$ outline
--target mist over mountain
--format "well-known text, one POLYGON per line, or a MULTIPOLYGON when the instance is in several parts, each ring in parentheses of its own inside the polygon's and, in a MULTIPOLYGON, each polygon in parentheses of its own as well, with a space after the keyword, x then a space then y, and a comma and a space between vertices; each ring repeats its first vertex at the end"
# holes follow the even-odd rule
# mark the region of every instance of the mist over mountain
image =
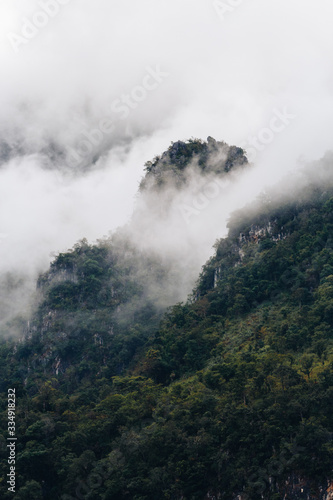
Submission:
POLYGON ((0 3, 1 58, 0 108, 0 496, 6 500, 259 500, 332 500, 333 496, 333 339, 333 142, 332 2, 243 0, 144 0, 138 1, 40 0, 13 0, 0 3))
MULTIPOLYGON (((273 6, 262 0, 255 0, 226 8, 215 2, 184 1, 156 2, 145 0, 139 5, 133 1, 126 5, 118 2, 96 8, 87 0, 53 1, 16 0, 0 7, 0 27, 3 33, 0 55, 5 78, 1 79, 0 158, 0 273, 25 275, 26 292, 33 290, 39 273, 47 270, 53 255, 65 251, 85 236, 91 243, 126 223, 131 218, 144 163, 167 149, 172 141, 184 141, 189 137, 205 138, 210 135, 241 147, 254 165, 250 172, 238 177, 237 190, 229 187, 208 202, 199 187, 194 203, 191 195, 178 202, 181 219, 188 221, 189 243, 198 248, 194 235, 206 228, 196 263, 197 268, 209 257, 214 240, 226 232, 226 222, 215 225, 214 209, 217 199, 225 200, 218 207, 226 221, 231 212, 297 167, 298 163, 318 159, 331 147, 330 131, 332 127, 331 70, 325 59, 332 46, 330 28, 331 2, 325 0, 317 10, 310 1, 289 3, 285 0, 273 6)), ((214 183, 206 189, 211 197, 218 192, 214 183)), ((184 227, 175 227, 175 239, 182 236, 184 227)), ((174 239, 166 237, 165 248, 174 239)))
MULTIPOLYGON (((193 178, 211 182, 210 164, 215 166, 214 178, 226 179, 249 166, 241 149, 213 142, 225 152, 218 162, 209 155, 200 163, 209 142, 194 140, 172 144, 165 154, 147 165, 137 209, 130 224, 92 245, 82 239, 70 252, 57 254, 48 271, 38 277, 39 304, 27 323, 21 322, 21 340, 1 342, 1 385, 14 384, 21 402, 17 412, 21 442, 18 448, 20 495, 42 499, 79 498, 83 494, 98 498, 217 498, 222 495, 231 499, 303 498, 305 493, 321 500, 331 499, 332 477, 332 299, 333 245, 332 234, 333 166, 331 153, 300 170, 244 208, 233 213, 229 221, 229 234, 215 242, 214 255, 206 262, 188 301, 171 306, 177 294, 182 295, 185 277, 193 273, 186 244, 173 260, 170 252, 161 253, 164 245, 149 247, 147 230, 152 221, 146 219, 152 206, 151 196, 158 193, 162 210, 159 220, 165 232, 179 194, 193 186, 193 178), (130 228, 138 225, 143 215, 142 240, 130 228), (232 166, 227 162, 231 155, 235 162, 232 166)), ((3 460, 0 474, 5 474, 7 462, 3 460)), ((3 487, 3 498, 10 498, 3 487)))
MULTIPOLYGON (((236 182, 236 177, 232 181, 231 172, 235 175, 240 167, 247 165, 247 160, 242 149, 228 146, 209 137, 208 142, 197 140, 174 143, 161 157, 160 163, 155 157, 154 166, 150 167, 150 162, 146 163, 146 168, 131 220, 128 224, 119 229, 113 237, 120 241, 123 237, 130 246, 141 249, 144 253, 150 252, 168 268, 173 278, 168 286, 164 284, 166 301, 164 307, 186 298, 191 291, 203 261, 210 252, 214 239, 213 228, 207 228, 204 237, 200 228, 210 218, 210 214, 186 205, 186 203, 195 204, 197 198, 212 202, 218 197, 222 200, 228 189, 229 182, 236 182), (225 185, 215 183, 229 178, 225 185), (190 226, 188 217, 194 215, 194 220, 190 226), (185 270, 182 263, 185 257, 188 262, 185 270), (163 190, 157 188, 162 182, 163 190), (198 249, 194 252, 190 250, 194 247, 198 249)), ((13 325, 17 324, 16 315, 27 321, 34 301, 38 298, 34 292, 39 273, 44 269, 39 262, 43 248, 34 250, 37 261, 22 263, 15 266, 15 259, 11 264, 8 260, 2 263, 2 275, 3 285, 0 296, 2 297, 1 314, 4 335, 16 331, 13 325)), ((2 243, 6 250, 6 243, 12 244, 6 237, 2 243)), ((200 209, 206 208, 200 200, 200 209)), ((156 301, 161 300, 158 293, 156 301)), ((162 285, 155 283, 154 287, 162 285)))

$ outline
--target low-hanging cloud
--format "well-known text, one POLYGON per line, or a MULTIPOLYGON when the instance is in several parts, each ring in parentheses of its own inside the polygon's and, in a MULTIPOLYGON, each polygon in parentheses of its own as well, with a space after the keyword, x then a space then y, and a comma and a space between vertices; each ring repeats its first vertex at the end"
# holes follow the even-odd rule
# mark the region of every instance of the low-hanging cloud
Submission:
POLYGON ((202 204, 201 180, 193 176, 192 191, 185 191, 174 206, 168 230, 161 234, 157 227, 151 242, 163 241, 163 248, 172 254, 177 240, 177 247, 196 255, 194 268, 204 263, 216 238, 224 234, 229 213, 256 196, 264 187, 277 181, 296 166, 299 158, 308 159, 320 158, 331 146, 333 72, 329 60, 333 46, 330 23, 333 7, 330 0, 323 0, 318 6, 309 0, 266 2, 259 0, 229 3, 231 7, 221 20, 214 1, 186 0, 90 2, 86 0, 11 0, 0 5, 0 26, 2 34, 0 53, 3 76, 0 83, 0 273, 22 273, 31 284, 39 272, 47 268, 52 253, 65 250, 82 237, 95 240, 129 220, 145 162, 166 149, 173 140, 211 136, 250 150, 256 140, 254 165, 231 185, 219 185, 220 192, 214 197, 203 186, 206 208, 195 208, 202 204), (283 130, 277 132, 270 127, 277 111, 282 115, 285 109, 290 119, 283 130), (184 206, 193 208, 193 214, 184 221, 184 206))

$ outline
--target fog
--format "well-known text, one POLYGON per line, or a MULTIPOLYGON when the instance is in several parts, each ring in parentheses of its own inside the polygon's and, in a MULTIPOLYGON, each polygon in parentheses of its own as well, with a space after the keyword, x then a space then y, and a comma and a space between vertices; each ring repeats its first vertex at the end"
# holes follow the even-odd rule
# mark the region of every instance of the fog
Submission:
POLYGON ((151 235, 146 241, 154 250, 178 258, 191 253, 193 272, 184 289, 188 289, 193 276, 209 256, 215 240, 225 234, 228 215, 305 162, 321 158, 332 146, 333 105, 332 94, 333 85, 331 19, 333 6, 330 0, 323 0, 317 5, 307 0, 265 2, 260 0, 214 2, 195 0, 90 2, 86 0, 12 0, 0 4, 0 27, 2 35, 0 50, 2 76, 0 84, 0 272, 5 293, 1 294, 0 311, 4 317, 25 309, 39 272, 46 270, 54 254, 68 249, 81 237, 93 241, 130 221, 145 162, 166 150, 172 141, 211 137, 246 148, 252 166, 221 186, 219 192, 201 209, 194 208, 190 216, 184 216, 184 207, 192 207, 205 185, 196 177, 191 178, 190 189, 177 197, 167 224, 161 225, 154 213, 151 235), (25 287, 15 278, 13 301, 8 294, 8 278, 25 276, 25 287))

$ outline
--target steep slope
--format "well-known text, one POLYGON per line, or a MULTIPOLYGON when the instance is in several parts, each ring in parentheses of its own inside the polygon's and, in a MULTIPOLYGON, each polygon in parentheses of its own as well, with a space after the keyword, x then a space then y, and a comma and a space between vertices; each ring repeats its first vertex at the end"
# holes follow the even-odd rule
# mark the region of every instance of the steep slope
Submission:
MULTIPOLYGON (((81 499, 222 499, 233 500, 332 499, 333 437, 333 193, 330 170, 322 172, 317 168, 317 183, 305 181, 306 189, 296 189, 283 196, 267 195, 254 205, 234 214, 230 221, 229 236, 216 243, 214 256, 205 264, 190 301, 174 305, 160 321, 161 307, 152 299, 162 293, 169 272, 161 262, 133 247, 121 237, 92 246, 83 241, 67 254, 60 254, 38 284, 44 296, 37 316, 30 326, 29 339, 14 346, 8 342, 1 345, 2 390, 15 385, 18 398, 17 433, 19 437, 17 461, 19 492, 14 498, 81 499), (148 283, 160 283, 160 288, 146 289, 147 271, 157 277, 148 283)), ((6 429, 5 400, 2 404, 1 428, 6 429)), ((0 475, 5 478, 7 463, 3 462, 0 475)), ((12 498, 3 485, 2 498, 12 498)))
MULTIPOLYGON (((209 172, 220 178, 248 162, 242 150, 208 138, 207 142, 196 140, 174 143, 161 157, 163 161, 154 174, 148 169, 141 184, 142 196, 130 223, 113 234, 94 245, 89 245, 85 239, 77 243, 71 251, 59 254, 51 265, 50 270, 39 278, 37 285, 41 303, 36 314, 22 333, 30 342, 23 344, 26 385, 30 382, 29 372, 44 371, 53 375, 65 373, 71 366, 76 368, 76 377, 79 381, 84 375, 95 376, 102 371, 108 377, 119 374, 135 360, 135 355, 142 347, 145 341, 157 327, 163 311, 176 301, 186 297, 184 293, 184 273, 180 273, 184 265, 173 255, 167 255, 164 249, 152 250, 146 243, 152 227, 148 215, 157 208, 150 205, 157 191, 159 201, 167 212, 173 202, 172 192, 163 198, 159 181, 155 185, 151 180, 164 178, 164 185, 171 189, 177 185, 180 176, 190 175, 195 165, 204 176, 209 172), (91 352, 91 344, 95 346, 93 356, 91 352), (139 234, 135 233, 139 226, 139 234)), ((189 177, 182 177, 183 187, 188 183, 189 177)), ((159 218, 154 227, 162 225, 159 218)))

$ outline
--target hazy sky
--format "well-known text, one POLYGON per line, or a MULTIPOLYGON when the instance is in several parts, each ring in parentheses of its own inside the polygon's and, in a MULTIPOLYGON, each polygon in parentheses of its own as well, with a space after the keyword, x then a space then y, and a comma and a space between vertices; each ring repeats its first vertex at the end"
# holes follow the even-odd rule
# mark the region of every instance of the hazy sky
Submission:
POLYGON ((255 166, 238 191, 234 190, 225 207, 226 214, 298 164, 300 160, 321 158, 332 146, 333 111, 332 28, 333 4, 331 0, 229 0, 217 2, 206 0, 89 0, 3 0, 0 5, 1 61, 0 101, 1 105, 0 136, 3 164, 0 168, 0 270, 45 268, 50 259, 50 251, 66 250, 82 237, 94 240, 126 221, 130 215, 145 161, 164 151, 172 141, 197 137, 204 139, 208 136, 247 148, 255 166), (5 151, 12 147, 11 160, 6 160, 5 151), (88 169, 93 157, 98 160, 93 169, 88 169))

